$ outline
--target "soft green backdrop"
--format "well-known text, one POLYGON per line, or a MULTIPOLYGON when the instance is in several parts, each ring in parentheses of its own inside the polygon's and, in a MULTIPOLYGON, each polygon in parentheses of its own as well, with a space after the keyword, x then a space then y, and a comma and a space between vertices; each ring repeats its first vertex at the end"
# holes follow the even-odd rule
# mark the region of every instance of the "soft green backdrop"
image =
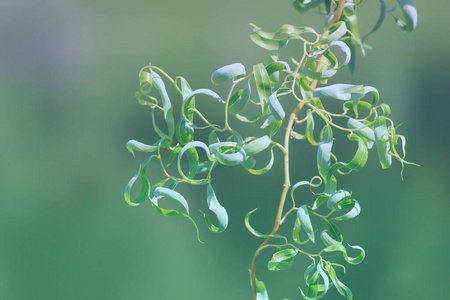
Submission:
MULTIPOLYGON (((145 156, 132 157, 125 148, 126 140, 133 138, 149 143, 157 139, 152 131, 149 111, 138 105, 134 97, 140 68, 150 62, 163 68, 170 74, 186 76, 193 88, 212 88, 209 78, 212 71, 225 64, 242 62, 250 69, 253 63, 265 60, 266 52, 252 44, 248 37, 251 21, 271 31, 286 23, 322 27, 318 15, 300 15, 292 9, 291 1, 249 0, 210 1, 118 0, 1 0, 0 5, 0 176, 0 299, 99 299, 204 300, 252 299, 247 270, 254 250, 260 242, 244 229, 243 218, 250 209, 260 207, 253 219, 259 231, 270 231, 282 184, 281 169, 276 168, 261 178, 242 173, 242 168, 223 168, 215 174, 215 190, 221 202, 230 210, 230 227, 224 234, 217 235, 207 232, 197 208, 192 213, 201 226, 203 245, 197 242, 193 227, 184 219, 168 218, 157 214, 148 203, 138 208, 128 207, 123 199, 123 188, 145 156)), ((347 70, 336 80, 372 85, 379 89, 383 101, 392 105, 394 121, 404 124, 400 129, 408 138, 408 158, 421 164, 422 168, 408 167, 401 182, 399 165, 383 172, 373 155, 366 169, 339 182, 352 190, 362 205, 362 215, 342 227, 347 242, 365 246, 367 257, 362 265, 348 267, 347 274, 339 277, 354 290, 355 300, 447 299, 446 285, 450 279, 449 247, 448 148, 449 73, 448 4, 445 0, 415 1, 419 12, 419 26, 411 35, 400 32, 390 19, 369 41, 375 48, 359 66, 353 79, 347 70)), ((285 273, 264 273, 265 255, 260 260, 258 277, 266 282, 272 299, 299 299, 298 285, 303 283, 302 275, 306 261, 300 256, 293 268, 285 273)), ((361 14, 361 31, 367 31, 375 21, 378 1, 365 1, 361 14)), ((308 157, 306 162, 298 161, 292 172, 292 180, 303 180, 313 174, 314 162, 308 157)), ((190 202, 205 204, 205 190, 187 189, 190 202)), ((304 143, 294 147, 297 156, 315 155, 304 143)), ((328 299, 338 299, 335 293, 328 299)))

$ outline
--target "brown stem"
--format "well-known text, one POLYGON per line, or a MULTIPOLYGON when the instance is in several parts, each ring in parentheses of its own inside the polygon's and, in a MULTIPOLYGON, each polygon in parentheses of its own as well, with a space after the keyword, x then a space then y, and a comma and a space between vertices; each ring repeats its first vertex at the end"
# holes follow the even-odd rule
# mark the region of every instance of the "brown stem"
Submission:
MULTIPOLYGON (((281 220, 287 193, 290 187, 289 164, 289 144, 291 132, 298 113, 300 112, 304 105, 304 103, 299 103, 290 116, 286 130, 284 142, 284 147, 285 151, 284 158, 284 174, 285 180, 281 197, 279 204, 274 226, 271 235, 277 234, 280 224, 281 220)), ((263 248, 265 246, 274 238, 268 237, 258 248, 252 260, 251 269, 251 281, 253 292, 253 300, 257 300, 257 292, 255 271, 256 263, 257 259, 263 248)), ((344 5, 346 0, 339 0, 338 6, 334 14, 333 18, 327 27, 328 29, 333 25, 340 19, 344 5)), ((316 73, 318 71, 321 65, 323 55, 321 54, 318 58, 316 69, 316 73)), ((318 81, 314 80, 310 85, 311 89, 315 89, 317 85, 318 81)))

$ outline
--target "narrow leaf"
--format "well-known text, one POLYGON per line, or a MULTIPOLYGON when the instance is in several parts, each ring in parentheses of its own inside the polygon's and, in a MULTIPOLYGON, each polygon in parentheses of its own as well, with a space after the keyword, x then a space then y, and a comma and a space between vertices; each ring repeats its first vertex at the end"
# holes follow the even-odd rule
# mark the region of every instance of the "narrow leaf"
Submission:
POLYGON ((251 90, 250 83, 248 83, 243 90, 238 94, 234 94, 238 96, 236 97, 231 97, 228 104, 228 110, 230 113, 235 115, 240 113, 247 105, 249 101, 251 93, 251 90))
POLYGON ((253 69, 256 86, 260 101, 262 109, 262 112, 267 115, 269 114, 269 109, 268 105, 269 101, 269 98, 272 93, 271 85, 269 76, 263 64, 259 63, 261 64, 254 65, 253 69))
POLYGON ((183 196, 179 193, 175 191, 168 188, 161 187, 157 187, 153 193, 153 197, 151 201, 152 205, 156 211, 166 216, 176 216, 185 218, 191 221, 194 225, 196 229, 197 233, 197 237, 200 242, 198 228, 196 224, 193 220, 189 215, 189 208, 187 202, 183 196), (185 208, 187 214, 180 212, 176 210, 170 210, 164 209, 159 206, 159 199, 163 197, 167 197, 177 201, 185 208))
POLYGON ((218 233, 223 232, 227 228, 228 222, 228 215, 224 207, 220 204, 212 187, 210 183, 207 186, 207 200, 208 208, 216 215, 218 222, 218 228, 212 224, 204 213, 203 214, 205 221, 209 229, 213 232, 218 233))
POLYGON ((279 271, 288 269, 293 263, 294 259, 294 258, 297 254, 297 252, 293 249, 283 249, 273 254, 272 258, 268 263, 268 269, 271 271, 279 271))
POLYGON ((389 153, 390 146, 389 137, 386 124, 385 119, 379 116, 374 122, 375 126, 374 130, 375 138, 375 142, 377 149, 378 154, 380 163, 383 169, 388 168, 392 163, 392 157, 389 153))
MULTIPOLYGON (((157 150, 159 146, 155 145, 147 145, 139 142, 135 140, 130 140, 126 143, 126 147, 132 154, 134 158, 135 156, 134 151, 148 152, 152 152, 157 150)), ((159 140, 157 143, 159 144, 159 140)))
POLYGON ((271 140, 268 135, 255 139, 248 143, 243 146, 243 148, 247 156, 255 155, 261 152, 270 146, 271 142, 271 140))
POLYGON ((127 203, 131 206, 137 206, 143 203, 149 196, 150 188, 150 184, 147 178, 146 173, 149 165, 151 161, 154 156, 152 156, 145 160, 144 162, 139 168, 138 172, 133 176, 126 186, 124 192, 124 197, 127 203), (130 197, 131 189, 136 180, 140 176, 142 183, 141 190, 139 194, 136 198, 131 200, 130 197))
POLYGON ((309 215, 308 209, 307 205, 304 205, 299 208, 297 212, 297 216, 300 221, 301 224, 305 230, 309 238, 313 243, 315 242, 315 238, 313 229, 309 215))
POLYGON ((255 236, 259 238, 265 238, 263 239, 272 238, 279 238, 284 239, 287 244, 287 238, 281 235, 277 234, 264 234, 260 233, 251 227, 249 219, 251 214, 255 212, 258 209, 254 209, 247 214, 245 218, 245 225, 248 230, 255 236))
POLYGON ((216 85, 219 85, 226 81, 235 77, 239 75, 245 75, 246 73, 245 67, 241 64, 239 63, 234 63, 220 68, 213 73, 211 77, 211 81, 216 85))

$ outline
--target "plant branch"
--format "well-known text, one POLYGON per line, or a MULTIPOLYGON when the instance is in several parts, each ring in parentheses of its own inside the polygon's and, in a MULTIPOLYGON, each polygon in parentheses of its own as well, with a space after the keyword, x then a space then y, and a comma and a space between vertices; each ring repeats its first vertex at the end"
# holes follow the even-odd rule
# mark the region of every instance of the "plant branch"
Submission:
MULTIPOLYGON (((304 105, 304 102, 298 104, 290 116, 286 130, 284 142, 284 147, 285 151, 284 156, 284 175, 285 179, 276 217, 274 226, 271 235, 276 234, 279 228, 287 193, 290 187, 289 162, 289 144, 291 132, 297 118, 297 114, 300 112, 304 105)), ((268 237, 258 248, 253 258, 251 266, 251 281, 253 292, 253 300, 257 300, 257 291, 255 269, 258 256, 265 247, 274 237, 268 237)), ((341 16, 345 1, 346 0, 339 0, 339 3, 333 18, 326 28, 329 28, 337 22, 341 16)), ((320 68, 323 55, 321 54, 318 58, 318 62, 316 68, 316 72, 320 68)), ((318 81, 314 79, 310 86, 313 90, 316 88, 318 81)))

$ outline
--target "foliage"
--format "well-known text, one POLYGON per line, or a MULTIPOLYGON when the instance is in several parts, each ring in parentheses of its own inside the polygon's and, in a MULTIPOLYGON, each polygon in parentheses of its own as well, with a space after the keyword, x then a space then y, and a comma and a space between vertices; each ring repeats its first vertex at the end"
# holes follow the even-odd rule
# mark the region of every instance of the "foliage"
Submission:
MULTIPOLYGON (((210 78, 215 85, 227 84, 231 86, 226 98, 209 89, 192 89, 184 77, 172 78, 157 66, 148 65, 139 72, 140 88, 136 95, 139 103, 151 108, 153 127, 160 139, 149 145, 133 140, 127 143, 128 150, 134 155, 134 151, 151 153, 126 186, 124 196, 129 205, 137 206, 149 199, 155 210, 166 216, 184 217, 194 224, 198 234, 198 227, 190 215, 187 199, 175 190, 179 184, 206 185, 206 199, 210 213, 203 213, 206 226, 213 232, 223 232, 228 226, 228 213, 217 199, 212 183, 212 170, 218 166, 241 166, 251 174, 260 175, 267 173, 274 166, 276 149, 280 150, 283 156, 285 182, 273 231, 268 234, 260 233, 250 225, 250 217, 255 210, 248 213, 245 219, 246 228, 255 236, 264 240, 256 251, 251 267, 250 274, 255 300, 269 299, 264 282, 256 280, 255 265, 261 251, 268 248, 276 250, 268 264, 268 270, 279 271, 289 269, 298 254, 306 255, 312 262, 305 272, 306 291, 299 289, 304 299, 320 299, 333 287, 348 299, 353 299, 350 289, 338 279, 337 269, 346 267, 325 259, 328 252, 340 252, 348 264, 359 264, 366 257, 363 248, 346 244, 337 224, 357 217, 361 210, 360 204, 349 190, 338 189, 337 176, 363 169, 368 159, 369 150, 375 147, 382 168, 389 168, 393 158, 405 165, 405 137, 397 133, 395 125, 389 117, 391 111, 388 105, 379 103, 380 94, 375 87, 359 84, 327 84, 329 79, 346 65, 354 72, 357 49, 365 56, 366 38, 379 28, 387 14, 396 12, 388 9, 384 0, 380 0, 380 13, 378 21, 370 32, 361 38, 358 32, 357 6, 363 1, 295 0, 294 7, 301 13, 314 9, 325 16, 325 32, 319 33, 312 28, 284 25, 276 32, 267 32, 252 24, 251 41, 270 52, 267 64, 258 63, 248 72, 243 64, 235 63, 219 68, 210 78), (305 141, 317 148, 317 176, 296 183, 291 187, 289 172, 289 144, 291 139, 305 141), (350 148, 357 148, 353 157, 349 162, 340 161, 333 152, 334 136, 339 131, 346 132, 350 148), (204 99, 214 100, 224 111, 224 123, 221 127, 206 118, 196 104, 204 99), (276 52, 294 40, 300 41, 302 55, 289 61, 281 60, 276 52), (244 137, 230 125, 230 117, 245 123, 261 124, 253 135, 244 137), (292 233, 292 243, 288 238, 277 233, 279 227, 291 213, 296 213, 292 233), (295 192, 300 187, 310 188, 315 200, 311 206, 296 200, 295 192), (174 118, 174 107, 166 87, 167 81, 180 95, 180 117, 174 118), (151 185, 146 173, 153 161, 152 172, 159 166, 164 178, 151 185), (180 203, 184 210, 166 209, 160 206, 161 198, 170 198, 180 203), (307 243, 316 243, 318 234, 323 245, 314 253, 308 253, 301 248, 307 243), (256 168, 257 155, 265 151, 270 152, 270 158, 264 167, 256 168), (139 177, 142 183, 140 193, 133 200, 130 195, 131 188, 139 177), (162 113, 166 127, 160 129, 155 118, 155 113, 162 113), (342 103, 342 110, 336 113, 329 110, 332 101, 342 103), (289 191, 293 206, 283 214, 286 198, 289 191), (297 106, 291 114, 286 114, 285 109, 289 101, 297 106), (281 128, 286 128, 283 142, 277 141, 276 136, 281 128), (319 121, 323 124, 318 139, 316 127, 319 121), (207 132, 207 142, 195 137, 206 135, 201 132, 207 132), (217 224, 210 220, 212 213, 217 218, 217 224), (343 52, 343 62, 335 55, 343 52), (349 255, 347 251, 356 252, 356 256, 349 255), (246 114, 256 108, 256 112, 251 115, 246 114), (175 174, 170 168, 176 166, 175 174), (297 118, 302 111, 304 117, 297 118), (275 238, 279 243, 271 243, 275 238), (185 171, 185 158, 188 163, 185 171)), ((392 16, 395 22, 403 31, 411 31, 417 25, 417 14, 412 0, 396 0, 405 20, 392 16)))

